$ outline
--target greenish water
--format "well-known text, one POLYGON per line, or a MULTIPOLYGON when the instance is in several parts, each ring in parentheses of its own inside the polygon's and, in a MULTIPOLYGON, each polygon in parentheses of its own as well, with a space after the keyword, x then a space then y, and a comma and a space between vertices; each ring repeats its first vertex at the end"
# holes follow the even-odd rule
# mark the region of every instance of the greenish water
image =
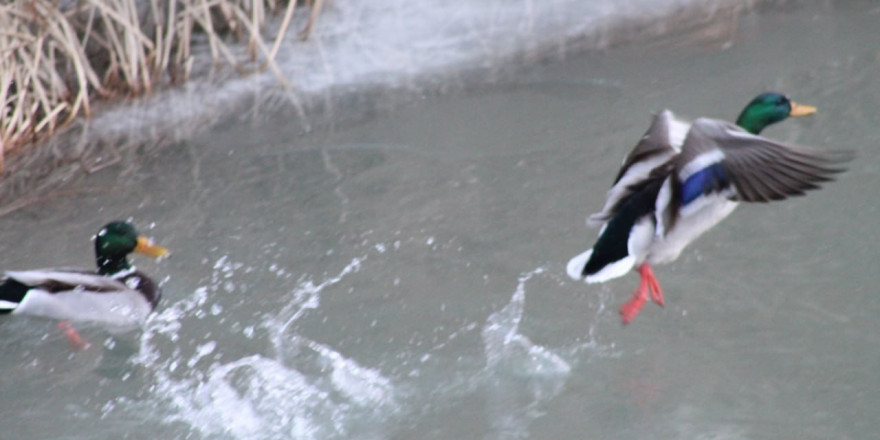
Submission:
POLYGON ((746 14, 736 19, 728 46, 691 31, 661 40, 522 67, 493 84, 453 87, 450 93, 303 134, 279 114, 257 123, 225 125, 199 137, 124 161, 76 183, 77 193, 30 206, 5 217, 0 237, 0 266, 11 269, 92 264, 90 236, 107 220, 128 217, 175 254, 163 262, 136 260, 139 267, 164 283, 165 299, 141 335, 113 335, 100 328, 82 328, 93 348, 72 354, 51 321, 23 318, 0 321, 2 438, 124 438, 227 439, 338 438, 855 439, 872 438, 878 430, 880 333, 876 262, 880 88, 880 42, 876 33, 880 10, 875 2, 828 2, 746 14), (638 282, 633 275, 597 287, 569 281, 563 270, 567 259, 593 242, 595 232, 584 227, 585 216, 598 210, 622 159, 647 126, 651 112, 667 107, 682 115, 732 119, 753 95, 772 88, 819 108, 818 115, 773 126, 764 135, 803 145, 855 149, 860 155, 847 172, 820 191, 783 203, 743 207, 688 249, 676 263, 656 269, 668 303, 664 309, 648 305, 631 326, 620 327, 617 310, 638 282))

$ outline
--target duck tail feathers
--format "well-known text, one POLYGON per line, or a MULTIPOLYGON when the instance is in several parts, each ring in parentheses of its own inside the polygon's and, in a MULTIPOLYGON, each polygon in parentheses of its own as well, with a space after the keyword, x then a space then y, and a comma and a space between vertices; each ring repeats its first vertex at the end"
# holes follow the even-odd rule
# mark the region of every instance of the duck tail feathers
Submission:
POLYGON ((589 249, 570 259, 566 267, 566 271, 569 277, 575 280, 584 280, 585 275, 583 274, 585 267, 593 252, 593 249, 589 249))
POLYGON ((5 278, 0 285, 0 314, 5 314, 13 312, 20 304, 30 288, 30 287, 11 278, 5 278))
POLYGON ((633 269, 636 259, 632 256, 628 256, 622 259, 606 265, 596 272, 585 277, 585 281, 588 283, 601 283, 623 276, 633 269))
POLYGON ((595 273, 586 273, 586 267, 590 260, 593 254, 593 249, 589 249, 581 253, 570 259, 566 267, 566 271, 569 277, 575 280, 582 280, 588 283, 602 283, 612 279, 620 277, 628 273, 635 265, 635 257, 631 256, 627 256, 619 260, 604 266, 595 273))

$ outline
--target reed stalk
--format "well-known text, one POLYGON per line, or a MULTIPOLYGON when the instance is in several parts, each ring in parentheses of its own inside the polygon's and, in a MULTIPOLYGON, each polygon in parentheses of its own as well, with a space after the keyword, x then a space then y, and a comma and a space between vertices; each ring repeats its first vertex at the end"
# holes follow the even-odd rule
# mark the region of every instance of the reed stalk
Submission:
MULTIPOLYGON (((244 74, 271 68, 282 84, 290 88, 273 61, 296 7, 296 1, 268 0, 14 0, 0 6, 0 173, 4 170, 7 157, 43 140, 78 117, 91 115, 94 100, 137 96, 153 92, 156 88, 180 83, 189 77, 193 63, 192 40, 197 33, 205 35, 214 62, 227 64, 244 74), (263 41, 263 33, 267 22, 284 11, 280 30, 270 45, 263 41), (247 46, 244 57, 230 45, 235 40, 247 46)), ((301 37, 306 37, 323 0, 312 1, 312 13, 301 37)))

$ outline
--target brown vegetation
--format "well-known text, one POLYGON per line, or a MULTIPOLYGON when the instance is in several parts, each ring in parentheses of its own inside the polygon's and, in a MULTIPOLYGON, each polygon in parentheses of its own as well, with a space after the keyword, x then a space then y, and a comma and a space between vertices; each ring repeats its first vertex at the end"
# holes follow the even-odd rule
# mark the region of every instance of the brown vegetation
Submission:
MULTIPOLYGON (((0 7, 0 173, 8 154, 45 138, 80 115, 89 116, 93 99, 135 96, 150 92, 159 86, 181 82, 190 75, 193 60, 192 43, 194 34, 203 34, 214 62, 226 62, 244 74, 271 68, 286 87, 284 80, 273 61, 296 6, 296 1, 270 0, 16 0, 0 7), (270 16, 282 12, 283 20, 270 48, 260 36, 270 16), (236 55, 227 42, 229 37, 247 44, 246 56, 236 55)), ((306 38, 323 0, 315 0, 309 22, 302 36, 306 38)))

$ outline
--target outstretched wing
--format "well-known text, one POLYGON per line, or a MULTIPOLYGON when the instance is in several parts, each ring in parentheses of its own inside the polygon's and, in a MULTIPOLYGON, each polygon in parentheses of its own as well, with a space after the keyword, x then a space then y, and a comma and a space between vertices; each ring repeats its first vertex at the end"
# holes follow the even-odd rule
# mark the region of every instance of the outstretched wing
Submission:
POLYGON ((702 195, 732 189, 731 200, 747 202, 767 202, 805 194, 807 190, 818 189, 821 182, 832 180, 831 175, 846 170, 840 165, 855 157, 851 151, 824 151, 778 142, 748 133, 731 123, 712 119, 698 119, 693 123, 682 147, 682 152, 676 159, 676 173, 681 185, 681 204, 685 205, 702 195))
POLYGON ((650 127, 624 161, 612 187, 607 193, 605 205, 601 211, 590 216, 586 222, 591 226, 600 226, 606 223, 620 207, 624 200, 634 193, 634 188, 640 188, 651 176, 653 170, 663 165, 677 155, 688 128, 688 124, 677 120, 670 110, 664 110, 654 116, 650 127))

